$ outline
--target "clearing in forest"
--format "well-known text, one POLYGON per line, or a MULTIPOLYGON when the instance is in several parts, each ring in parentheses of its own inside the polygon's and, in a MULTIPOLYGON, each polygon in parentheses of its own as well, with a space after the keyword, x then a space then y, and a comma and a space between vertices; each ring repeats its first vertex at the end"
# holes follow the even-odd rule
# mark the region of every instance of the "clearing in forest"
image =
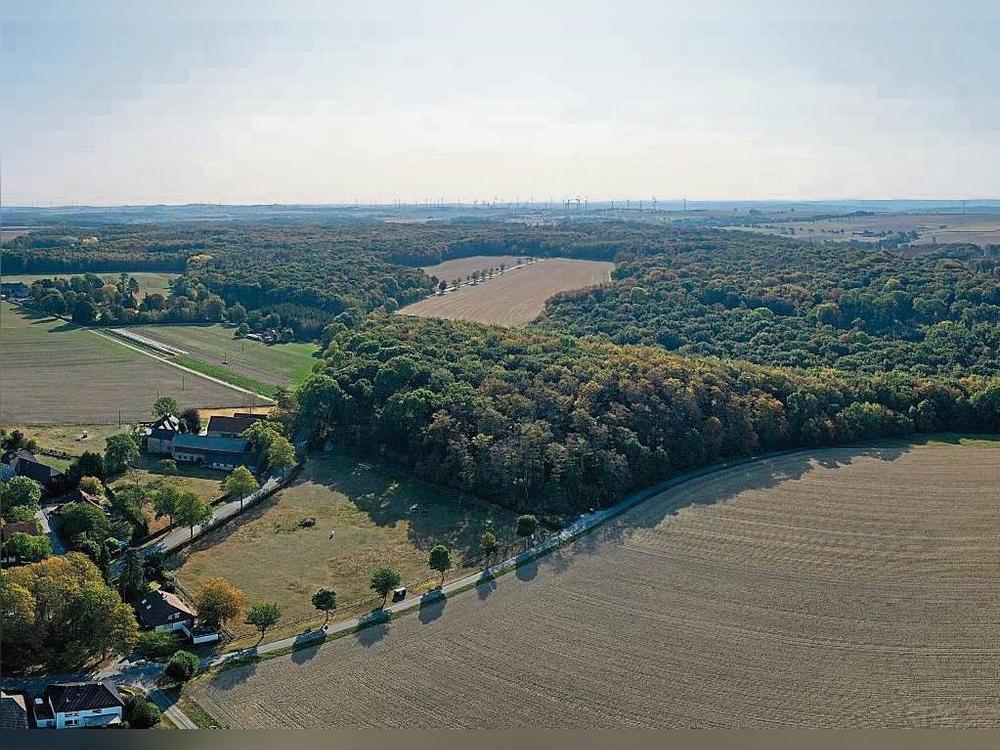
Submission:
POLYGON ((544 309, 546 300, 558 293, 595 285, 609 280, 614 264, 610 262, 552 258, 511 270, 476 284, 467 284, 439 295, 437 294, 402 308, 399 312, 424 317, 466 320, 510 326, 523 325, 535 319, 544 309))
POLYGON ((665 492, 555 553, 486 585, 392 621, 317 647, 205 676, 194 687, 195 700, 226 726, 544 727, 997 726, 996 674, 1000 624, 998 537, 1000 527, 1000 442, 975 447, 935 444, 805 451, 711 474, 665 492))

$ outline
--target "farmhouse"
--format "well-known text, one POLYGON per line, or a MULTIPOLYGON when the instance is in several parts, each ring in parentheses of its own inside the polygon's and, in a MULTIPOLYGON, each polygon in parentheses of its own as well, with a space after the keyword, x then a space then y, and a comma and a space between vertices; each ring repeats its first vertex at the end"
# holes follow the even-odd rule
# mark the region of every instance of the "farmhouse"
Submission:
POLYGON ((2 458, 2 462, 10 467, 16 475, 29 477, 37 482, 52 495, 58 495, 65 492, 67 484, 64 474, 38 461, 35 456, 28 450, 8 451, 2 458))
POLYGON ((192 626, 196 618, 196 613, 190 608, 173 593, 158 590, 149 593, 136 605, 137 618, 144 629, 164 632, 179 630, 186 625, 192 626))
POLYGON ((5 283, 0 283, 0 297, 10 300, 18 300, 30 297, 31 292, 30 287, 22 282, 7 282, 5 283))
POLYGON ((116 687, 109 681, 98 682, 62 683, 49 685, 43 697, 35 699, 34 706, 35 722, 37 727, 62 729, 66 728, 97 727, 115 725, 121 722, 124 704, 116 687))
POLYGON ((0 691, 0 730, 28 729, 28 716, 24 695, 0 691))
POLYGON ((172 442, 175 436, 180 434, 180 421, 178 417, 169 414, 161 417, 145 429, 145 450, 150 453, 167 454, 172 454, 172 442))
POLYGON ((256 422, 265 419, 260 415, 253 415, 245 413, 239 413, 232 416, 212 416, 209 421, 206 434, 211 437, 239 438, 243 432, 256 422))
POLYGON ((176 461, 192 463, 221 470, 230 471, 241 465, 251 467, 253 463, 253 456, 249 449, 249 443, 246 439, 202 436, 198 435, 179 434, 172 440, 172 456, 176 461))

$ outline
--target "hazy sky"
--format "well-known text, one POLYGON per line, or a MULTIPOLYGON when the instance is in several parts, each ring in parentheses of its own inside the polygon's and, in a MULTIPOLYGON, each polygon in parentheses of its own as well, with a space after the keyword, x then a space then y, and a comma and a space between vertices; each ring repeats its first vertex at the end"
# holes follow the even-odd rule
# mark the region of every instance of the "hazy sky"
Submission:
POLYGON ((786 7, 719 3, 698 15, 683 4, 664 2, 399 3, 397 7, 363 11, 361 2, 302 5, 276 2, 248 12, 249 4, 215 5, 210 17, 188 2, 168 17, 150 18, 131 5, 67 5, 11 2, 3 9, 0 60, 0 187, 5 205, 62 203, 317 202, 447 199, 678 198, 712 199, 1000 197, 1000 14, 984 5, 950 3, 933 6, 833 3, 831 10, 807 17, 786 7))

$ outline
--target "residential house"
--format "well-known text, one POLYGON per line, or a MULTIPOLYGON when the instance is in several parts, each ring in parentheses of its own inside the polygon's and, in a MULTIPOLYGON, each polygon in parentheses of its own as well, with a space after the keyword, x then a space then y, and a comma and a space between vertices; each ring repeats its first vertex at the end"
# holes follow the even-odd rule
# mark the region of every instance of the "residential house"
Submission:
POLYGON ((3 455, 1 462, 10 466, 15 475, 29 477, 37 482, 52 495, 58 495, 64 493, 68 487, 65 475, 57 470, 37 460, 36 456, 29 451, 22 449, 14 451, 9 451, 3 455))
POLYGON ((0 561, 4 564, 14 564, 20 561, 17 558, 2 551, 8 540, 16 534, 21 533, 33 536, 39 536, 41 533, 36 522, 19 522, 17 523, 10 523, 0 526, 0 561))
POLYGON ((172 455, 175 461, 193 463, 210 468, 231 471, 241 465, 251 467, 255 464, 248 440, 240 438, 229 438, 182 434, 178 434, 172 441, 172 455))
POLYGON ((137 618, 142 628, 149 630, 164 631, 173 631, 182 629, 184 625, 192 626, 196 618, 196 612, 189 607, 175 594, 161 590, 149 592, 136 606, 137 618))
POLYGON ((22 282, 5 282, 0 284, 0 297, 11 300, 25 299, 31 296, 31 290, 29 286, 22 282))
POLYGON ((145 450, 150 453, 163 454, 172 454, 172 442, 175 436, 180 434, 180 418, 169 414, 161 417, 145 428, 145 450))
POLYGON ((33 706, 36 727, 54 729, 109 726, 121 723, 124 703, 115 685, 109 681, 97 682, 63 683, 49 685, 43 697, 35 699, 33 706))
POLYGON ((244 413, 239 413, 232 416, 212 416, 209 421, 206 434, 211 437, 239 438, 243 432, 255 423, 264 419, 264 415, 252 415, 244 413))
POLYGON ((23 694, 0 691, 0 730, 25 729, 29 728, 26 702, 23 694))

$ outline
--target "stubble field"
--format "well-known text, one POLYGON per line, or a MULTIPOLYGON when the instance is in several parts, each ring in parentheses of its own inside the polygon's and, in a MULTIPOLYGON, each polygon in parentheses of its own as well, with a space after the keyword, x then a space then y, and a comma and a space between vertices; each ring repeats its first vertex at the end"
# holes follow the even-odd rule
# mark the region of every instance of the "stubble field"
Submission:
POLYGON ((325 645, 202 678, 192 695, 226 726, 702 727, 999 725, 1000 707, 996 678, 1000 660, 1000 550, 1000 447, 987 447, 934 446, 823 450, 786 456, 697 479, 654 498, 559 553, 442 604, 325 645))
POLYGON ((185 407, 242 406, 247 396, 228 387, 166 365, 95 333, 54 318, 27 312, 3 302, 0 313, 0 374, 2 393, 0 400, 0 423, 26 425, 62 424, 85 425, 117 423, 120 410, 123 421, 130 422, 148 418, 151 405, 158 396, 172 395, 185 407))
POLYGON ((439 296, 433 296, 402 308, 399 313, 435 318, 457 319, 510 326, 523 325, 535 319, 544 309, 545 301, 557 293, 590 286, 607 281, 614 266, 608 262, 555 258, 538 262, 512 270, 476 285, 466 285, 439 296))

